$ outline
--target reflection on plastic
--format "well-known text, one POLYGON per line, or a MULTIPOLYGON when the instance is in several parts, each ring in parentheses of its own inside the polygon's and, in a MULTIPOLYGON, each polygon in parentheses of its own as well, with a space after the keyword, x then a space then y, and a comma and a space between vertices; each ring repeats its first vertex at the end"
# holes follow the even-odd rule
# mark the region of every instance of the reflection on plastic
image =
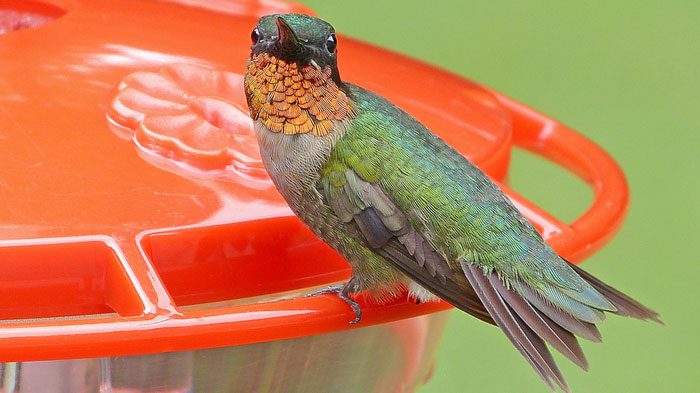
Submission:
POLYGON ((4 1, 0 2, 0 35, 19 30, 34 28, 46 24, 63 15, 65 11, 52 5, 38 2, 22 0, 16 0, 14 1, 4 1))
POLYGON ((0 363, 0 389, 4 392, 29 393, 43 393, 50 386, 52 392, 61 393, 88 392, 138 393, 187 393, 191 392, 228 393, 362 392, 375 393, 394 391, 400 386, 405 391, 412 391, 429 377, 433 367, 437 342, 447 318, 447 312, 434 314, 365 328, 287 340, 241 346, 121 357, 14 363, 0 363))

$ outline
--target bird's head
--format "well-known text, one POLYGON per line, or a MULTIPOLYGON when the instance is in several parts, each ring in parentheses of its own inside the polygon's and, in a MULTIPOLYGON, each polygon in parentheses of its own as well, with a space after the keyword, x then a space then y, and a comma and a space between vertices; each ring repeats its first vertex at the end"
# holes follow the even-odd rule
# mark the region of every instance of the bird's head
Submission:
POLYGON ((310 16, 298 14, 276 14, 262 17, 251 33, 252 47, 245 78, 246 94, 252 118, 263 122, 271 131, 288 134, 311 133, 321 136, 329 134, 335 128, 335 123, 353 116, 354 106, 340 77, 337 65, 337 40, 333 26, 324 21, 310 16))
POLYGON ((336 83, 341 83, 337 67, 337 40, 334 28, 328 23, 320 19, 301 14, 276 14, 262 17, 251 33, 252 47, 252 57, 264 54, 275 57, 289 63, 295 63, 299 66, 317 66, 323 69, 329 67, 332 73, 332 77, 336 83))

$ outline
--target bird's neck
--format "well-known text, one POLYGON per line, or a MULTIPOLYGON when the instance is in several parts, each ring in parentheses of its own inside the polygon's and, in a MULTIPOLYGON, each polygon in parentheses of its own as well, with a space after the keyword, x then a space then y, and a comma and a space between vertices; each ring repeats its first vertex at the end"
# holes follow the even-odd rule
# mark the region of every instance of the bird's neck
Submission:
POLYGON ((289 63, 268 54, 260 54, 250 58, 245 77, 245 89, 251 117, 255 120, 259 120, 272 132, 290 135, 311 133, 316 136, 325 136, 334 132, 338 122, 343 122, 355 116, 355 105, 342 88, 338 86, 331 76, 332 72, 330 67, 322 68, 310 65, 300 66, 293 62, 289 63))

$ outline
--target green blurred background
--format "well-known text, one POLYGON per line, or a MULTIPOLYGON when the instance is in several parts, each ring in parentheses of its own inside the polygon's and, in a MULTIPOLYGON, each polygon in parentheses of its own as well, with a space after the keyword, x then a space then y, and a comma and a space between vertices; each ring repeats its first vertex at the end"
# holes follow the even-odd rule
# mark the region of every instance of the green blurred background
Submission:
MULTIPOLYGON (((335 26, 338 31, 425 60, 492 87, 567 124, 600 144, 618 160, 628 177, 633 197, 627 219, 617 238, 583 265, 589 270, 659 311, 667 326, 612 317, 602 327, 605 344, 582 343, 591 364, 591 372, 584 373, 559 356, 561 368, 575 392, 700 392, 700 316, 699 266, 700 190, 698 153, 700 149, 700 1, 627 1, 599 2, 549 1, 405 1, 368 0, 346 1, 303 1, 335 26)), ((547 389, 498 329, 454 311, 439 351, 434 377, 420 392, 543 392, 547 389)), ((510 181, 514 188, 564 219, 571 220, 584 211, 593 194, 576 178, 528 154, 515 151, 510 181)))

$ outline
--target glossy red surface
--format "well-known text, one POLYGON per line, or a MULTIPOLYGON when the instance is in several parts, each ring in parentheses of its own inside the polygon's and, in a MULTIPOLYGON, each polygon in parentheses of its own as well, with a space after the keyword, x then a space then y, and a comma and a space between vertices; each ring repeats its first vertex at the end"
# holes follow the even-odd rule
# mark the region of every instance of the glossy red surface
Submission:
MULTIPOLYGON (((0 318, 10 320, 0 325, 0 361, 34 360, 106 356, 193 349, 275 340, 351 328, 352 313, 343 302, 331 296, 240 304, 238 299, 300 289, 348 278, 349 268, 339 255, 315 238, 291 213, 262 171, 239 82, 249 53, 249 33, 259 15, 279 11, 306 11, 299 6, 270 1, 173 1, 50 0, 45 7, 66 11, 48 24, 0 35, 0 98, 0 150, 4 155, 0 183, 0 293, 0 318)), ((598 146, 554 121, 481 86, 435 68, 348 38, 340 37, 340 65, 343 77, 388 97, 430 127, 497 180, 505 179, 512 143, 523 146, 574 171, 594 187, 597 197, 587 213, 569 226, 507 189, 518 205, 563 256, 579 259, 595 251, 617 231, 627 205, 627 185, 616 163, 598 146)), ((362 326, 406 318, 447 308, 446 303, 414 305, 398 302, 382 306, 366 305, 362 326)), ((0 9, 18 9, 23 2, 2 1, 0 9)))
POLYGON ((61 8, 45 3, 30 1, 19 1, 0 0, 0 35, 13 31, 37 27, 47 23, 63 15, 66 12, 61 8))

